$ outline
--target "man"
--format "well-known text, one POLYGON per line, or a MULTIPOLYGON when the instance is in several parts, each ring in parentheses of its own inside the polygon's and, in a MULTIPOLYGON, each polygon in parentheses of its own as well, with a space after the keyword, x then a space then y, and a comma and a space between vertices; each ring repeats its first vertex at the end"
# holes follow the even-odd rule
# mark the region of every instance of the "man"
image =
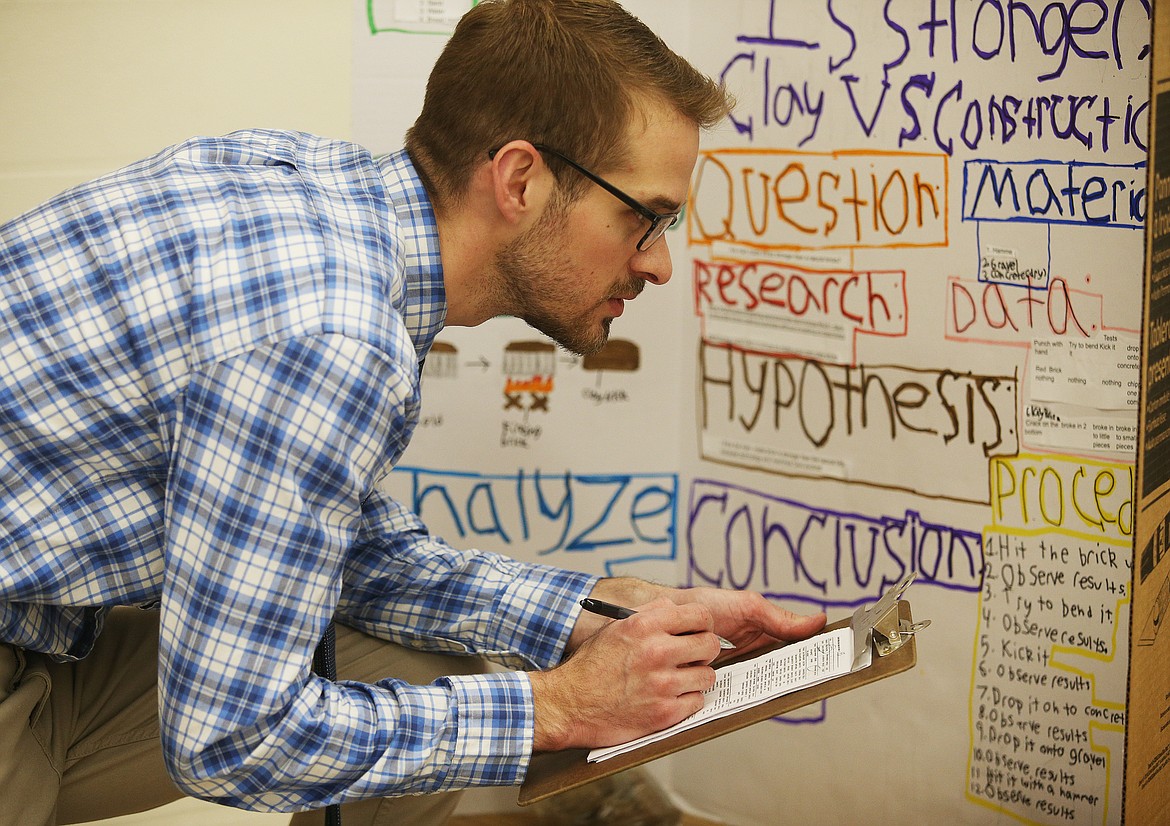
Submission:
POLYGON ((377 486, 408 444, 419 412, 419 366, 443 325, 476 325, 498 314, 517 315, 576 353, 597 351, 628 300, 672 275, 663 231, 678 218, 697 156, 698 132, 727 114, 724 94, 609 0, 510 0, 478 4, 461 22, 431 74, 424 108, 402 151, 376 160, 360 147, 296 133, 253 131, 185 143, 60 196, 0 229, 0 781, 2 823, 74 822, 149 808, 185 794, 256 810, 304 811, 342 802, 346 823, 441 823, 460 787, 521 783, 533 751, 614 744, 667 726, 695 711, 713 680, 719 633, 746 651, 819 631, 824 615, 799 617, 748 593, 712 589, 676 590, 631 579, 605 579, 448 547, 377 486), (339 682, 313 673, 313 652, 332 622, 336 624, 339 682), (588 595, 639 608, 637 616, 615 623, 579 611, 588 595), (517 670, 481 674, 483 658, 517 670))

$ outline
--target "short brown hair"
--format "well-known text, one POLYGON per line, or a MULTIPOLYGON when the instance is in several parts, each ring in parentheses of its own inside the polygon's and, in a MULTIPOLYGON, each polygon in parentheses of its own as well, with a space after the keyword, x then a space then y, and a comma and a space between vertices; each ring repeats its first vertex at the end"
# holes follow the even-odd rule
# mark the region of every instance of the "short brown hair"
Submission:
MULTIPOLYGON (((717 124, 730 110, 732 103, 725 90, 673 51, 642 22, 611 0, 484 0, 464 15, 430 73, 422 113, 406 135, 405 146, 438 208, 458 199, 465 191, 475 166, 487 159, 487 152, 513 139, 523 139, 552 146, 587 167, 605 171, 618 163, 628 149, 624 144, 627 127, 645 100, 662 100, 703 129, 717 124)), ((561 189, 584 188, 583 179, 578 176, 561 189)), ((560 166, 550 159, 554 172, 560 166)))

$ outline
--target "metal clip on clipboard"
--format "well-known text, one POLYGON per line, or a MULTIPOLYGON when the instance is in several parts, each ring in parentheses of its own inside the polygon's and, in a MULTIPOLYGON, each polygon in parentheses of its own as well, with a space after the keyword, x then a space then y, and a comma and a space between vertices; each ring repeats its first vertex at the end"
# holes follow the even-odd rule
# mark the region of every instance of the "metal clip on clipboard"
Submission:
POLYGON ((911 570, 903 579, 883 595, 871 606, 862 606, 855 611, 851 621, 854 637, 854 657, 851 670, 855 671, 868 664, 867 655, 870 651, 871 641, 879 657, 884 657, 900 648, 907 639, 930 624, 929 619, 911 623, 899 618, 898 604, 901 597, 917 575, 911 570))

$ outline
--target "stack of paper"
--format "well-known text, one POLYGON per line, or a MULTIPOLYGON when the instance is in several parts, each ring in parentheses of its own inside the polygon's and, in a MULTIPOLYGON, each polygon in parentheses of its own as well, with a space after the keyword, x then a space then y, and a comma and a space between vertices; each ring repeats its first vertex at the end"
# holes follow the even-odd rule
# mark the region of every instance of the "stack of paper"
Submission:
MULTIPOLYGON (((737 711, 850 672, 853 658, 853 630, 847 626, 781 648, 753 659, 716 669, 717 679, 715 685, 703 695, 704 703, 701 709, 673 726, 658 732, 622 744, 592 750, 588 756, 588 762, 598 762, 737 711)), ((860 667, 869 666, 868 658, 860 667)))

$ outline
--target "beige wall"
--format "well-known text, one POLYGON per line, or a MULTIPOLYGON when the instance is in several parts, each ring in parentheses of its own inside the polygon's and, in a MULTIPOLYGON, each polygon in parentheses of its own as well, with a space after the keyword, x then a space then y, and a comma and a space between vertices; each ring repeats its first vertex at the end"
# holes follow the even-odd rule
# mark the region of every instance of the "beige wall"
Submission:
POLYGON ((68 187, 148 155, 172 143, 197 134, 220 134, 241 127, 264 126, 297 129, 345 138, 350 130, 351 3, 311 0, 0 0, 0 220, 5 220, 68 187))
MULTIPOLYGON (((218 134, 249 126, 292 128, 345 138, 350 132, 351 4, 315 0, 0 0, 0 221, 6 220, 68 187, 114 169, 195 134, 218 134)), ((106 824, 253 826, 287 823, 287 817, 248 814, 183 800, 175 805, 106 824)))

